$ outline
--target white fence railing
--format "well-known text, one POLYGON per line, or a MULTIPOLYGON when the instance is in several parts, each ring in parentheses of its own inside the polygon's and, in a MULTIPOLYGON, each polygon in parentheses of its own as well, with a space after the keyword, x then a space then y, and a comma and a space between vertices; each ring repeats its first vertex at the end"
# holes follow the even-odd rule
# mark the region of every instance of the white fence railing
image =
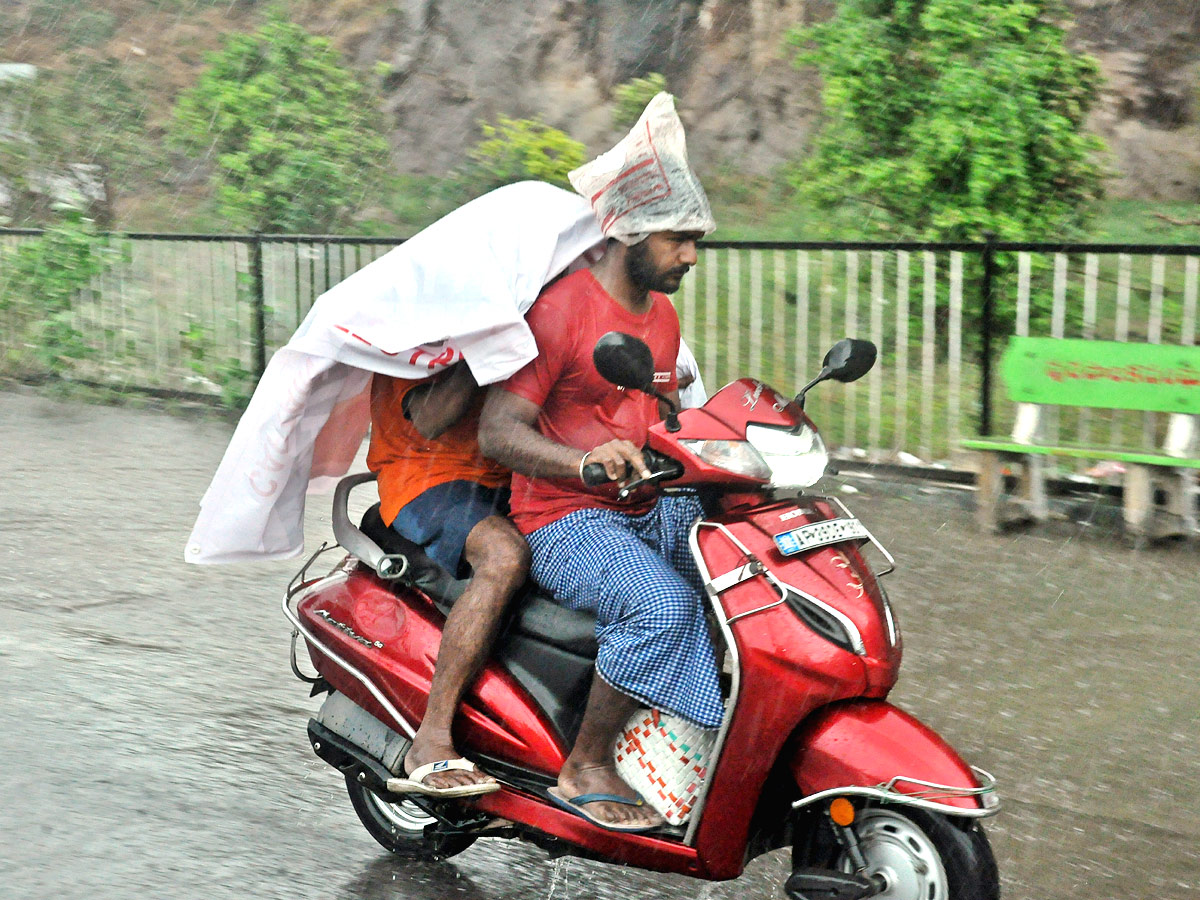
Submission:
MULTIPOLYGON (((984 286, 990 270, 993 359, 1011 333, 1193 344, 1196 338, 1200 247, 1056 246, 1021 244, 708 243, 673 301, 710 391, 739 376, 759 377, 784 393, 793 392, 818 370, 825 350, 843 335, 869 338, 880 347, 879 365, 858 385, 824 385, 810 397, 810 411, 833 446, 874 459, 954 462, 959 439, 979 432, 984 382, 992 383, 982 363, 984 286)), ((74 376, 122 387, 218 395, 239 381, 247 388, 262 360, 285 341, 320 293, 396 245, 396 240, 281 236, 128 235, 111 238, 121 247, 112 264, 74 303, 70 320, 90 352, 68 364, 74 376)), ((19 245, 38 238, 36 233, 0 232, 0 371, 13 369, 36 336, 36 307, 6 293, 5 269, 19 245)), ((1151 438, 1157 420, 1139 416, 1135 426, 1115 415, 1108 423, 1064 416, 1058 427, 1088 435, 1103 427, 1124 438, 1132 427, 1151 438)), ((999 385, 991 383, 992 430, 1003 431, 1012 416, 999 385)))

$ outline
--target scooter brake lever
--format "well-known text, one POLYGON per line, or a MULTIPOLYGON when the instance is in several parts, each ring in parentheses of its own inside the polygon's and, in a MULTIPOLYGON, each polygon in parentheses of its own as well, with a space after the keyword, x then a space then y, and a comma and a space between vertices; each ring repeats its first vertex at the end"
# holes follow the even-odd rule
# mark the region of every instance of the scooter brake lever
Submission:
POLYGON ((645 478, 640 478, 630 482, 620 489, 618 493, 618 500, 626 500, 634 491, 646 485, 651 484, 666 477, 678 474, 668 470, 660 470, 645 478))

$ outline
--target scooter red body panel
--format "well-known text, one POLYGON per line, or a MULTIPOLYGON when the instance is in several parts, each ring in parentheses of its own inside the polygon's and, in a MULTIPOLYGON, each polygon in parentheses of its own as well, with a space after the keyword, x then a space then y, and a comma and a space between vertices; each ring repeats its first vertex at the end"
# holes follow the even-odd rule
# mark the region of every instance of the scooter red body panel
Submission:
MULTIPOLYGON (((403 601, 373 573, 352 565, 343 581, 324 585, 298 603, 299 618, 348 663, 365 674, 407 720, 398 724, 361 681, 309 643, 310 657, 319 672, 338 690, 401 733, 408 733, 423 717, 445 618, 429 599, 415 590, 404 589, 403 601)), ((496 758, 512 760, 528 770, 556 776, 565 758, 565 749, 555 731, 523 689, 506 670, 494 663, 487 665, 464 698, 459 727, 465 745, 496 758)))
POLYGON ((835 515, 826 503, 803 507, 791 501, 732 511, 711 521, 721 527, 701 527, 697 541, 711 577, 743 566, 750 551, 782 585, 798 588, 833 604, 855 624, 867 653, 863 656, 830 642, 807 626, 780 595, 778 584, 763 574, 743 581, 720 594, 737 653, 740 684, 771 687, 739 692, 726 740, 705 805, 721 809, 721 816, 703 820, 696 844, 702 860, 719 877, 733 877, 741 871, 748 828, 769 770, 761 761, 777 758, 790 736, 813 711, 837 700, 867 695, 884 697, 895 682, 900 662, 900 642, 893 646, 881 626, 884 619, 877 583, 858 550, 849 545, 822 548, 792 557, 782 555, 773 541, 774 534, 835 515))
MULTIPOLYGON (((970 768, 938 734, 910 715, 885 702, 876 700, 854 700, 832 705, 816 713, 795 736, 796 750, 790 764, 798 786, 807 795, 850 785, 874 786, 886 783, 898 774, 935 783, 969 790, 978 786, 978 781, 970 768)), ((972 811, 982 808, 978 797, 947 794, 938 797, 940 803, 972 811)), ((900 780, 895 787, 902 792, 922 792, 925 786, 900 780)))

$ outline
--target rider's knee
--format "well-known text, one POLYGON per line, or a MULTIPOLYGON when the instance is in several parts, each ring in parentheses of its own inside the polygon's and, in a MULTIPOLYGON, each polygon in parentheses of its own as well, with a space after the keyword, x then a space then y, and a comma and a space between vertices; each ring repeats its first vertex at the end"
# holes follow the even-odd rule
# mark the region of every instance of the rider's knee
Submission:
POLYGON ((466 548, 468 561, 477 573, 486 572, 494 576, 516 581, 523 580, 529 571, 531 553, 525 538, 506 520, 498 520, 494 517, 481 522, 471 531, 466 548))

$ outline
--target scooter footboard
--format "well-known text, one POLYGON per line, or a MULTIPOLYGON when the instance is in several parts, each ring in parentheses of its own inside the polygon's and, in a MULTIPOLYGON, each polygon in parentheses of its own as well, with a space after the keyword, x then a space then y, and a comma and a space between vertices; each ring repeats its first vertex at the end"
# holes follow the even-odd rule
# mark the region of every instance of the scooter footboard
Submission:
POLYGON ((995 814, 1000 806, 993 777, 985 771, 968 765, 939 735, 912 716, 882 700, 856 700, 831 705, 811 716, 796 734, 791 769, 803 797, 793 805, 797 808, 814 805, 838 796, 860 796, 881 802, 920 807, 948 815, 978 818, 995 814))

